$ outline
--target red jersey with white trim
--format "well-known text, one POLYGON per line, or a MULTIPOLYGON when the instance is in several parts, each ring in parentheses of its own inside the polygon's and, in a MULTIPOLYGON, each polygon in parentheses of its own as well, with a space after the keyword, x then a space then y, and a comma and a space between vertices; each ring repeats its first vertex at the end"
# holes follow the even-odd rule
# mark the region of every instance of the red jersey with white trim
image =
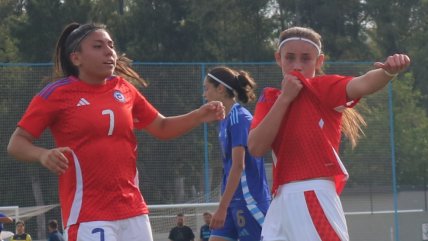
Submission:
POLYGON ((137 145, 134 128, 142 129, 152 122, 157 116, 158 112, 139 92, 133 85, 120 77, 112 77, 103 85, 89 85, 71 76, 47 85, 39 94, 34 97, 18 125, 35 137, 38 138, 46 128, 50 128, 57 147, 70 147, 73 151, 73 155, 66 155, 69 160, 69 167, 65 173, 59 177, 59 195, 64 226, 69 226, 76 223, 100 220, 118 220, 148 213, 148 208, 140 192, 138 184, 138 174, 136 164, 137 145))
MULTIPOLYGON (((346 85, 353 77, 334 75, 327 75, 319 76, 309 79, 304 78, 299 72, 293 72, 301 81, 304 86, 297 97, 293 101, 283 119, 279 130, 272 145, 274 159, 272 192, 275 193, 278 186, 294 181, 325 177, 334 177, 338 194, 342 190, 348 177, 348 173, 340 160, 338 152, 341 136, 341 125, 342 112, 345 108, 353 107, 358 101, 348 101, 346 91, 346 85)), ((265 88, 256 106, 255 113, 251 128, 255 128, 263 119, 272 107, 280 93, 280 89, 270 88, 265 88)))

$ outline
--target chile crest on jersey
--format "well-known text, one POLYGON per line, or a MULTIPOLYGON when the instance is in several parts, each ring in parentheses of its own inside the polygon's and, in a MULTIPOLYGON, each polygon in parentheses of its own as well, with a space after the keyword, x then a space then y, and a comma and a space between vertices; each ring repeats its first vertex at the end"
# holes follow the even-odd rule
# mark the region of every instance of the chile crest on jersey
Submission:
POLYGON ((125 97, 120 90, 115 90, 113 94, 114 98, 118 101, 122 103, 125 103, 126 99, 125 97))

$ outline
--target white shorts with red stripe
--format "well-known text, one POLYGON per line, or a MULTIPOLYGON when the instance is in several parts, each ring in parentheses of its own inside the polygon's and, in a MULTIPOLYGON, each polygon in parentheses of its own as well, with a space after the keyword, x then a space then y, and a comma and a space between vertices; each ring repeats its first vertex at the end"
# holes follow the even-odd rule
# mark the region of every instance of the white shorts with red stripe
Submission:
POLYGON ((71 241, 113 241, 136 240, 153 241, 151 226, 150 224, 148 215, 142 215, 121 220, 111 221, 94 221, 75 224, 65 229, 66 240, 71 241))
POLYGON ((262 228, 262 241, 349 241, 349 237, 345 218, 342 206, 339 198, 335 190, 335 186, 334 182, 329 180, 315 179, 295 182, 282 185, 278 189, 278 191, 269 208, 262 228))

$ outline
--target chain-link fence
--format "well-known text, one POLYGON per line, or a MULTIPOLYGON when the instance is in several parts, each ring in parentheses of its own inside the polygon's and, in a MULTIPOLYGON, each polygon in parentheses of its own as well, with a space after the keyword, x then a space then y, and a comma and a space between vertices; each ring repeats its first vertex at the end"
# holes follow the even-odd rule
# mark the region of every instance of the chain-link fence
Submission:
MULTIPOLYGON (((352 240, 392 240, 393 237, 406 235, 416 230, 412 240, 421 240, 421 221, 424 217, 427 223, 426 167, 419 165, 417 175, 397 169, 396 161, 402 156, 409 155, 408 151, 397 150, 398 143, 393 134, 397 132, 396 118, 393 111, 394 101, 392 88, 385 89, 361 101, 357 108, 364 116, 368 124, 364 137, 356 148, 352 149, 345 140, 342 145, 340 155, 351 176, 342 197, 344 209, 348 216, 348 222, 352 240), (398 234, 399 217, 405 218, 414 211, 423 217, 421 219, 413 219, 415 223, 409 230, 398 234), (389 215, 381 228, 372 227, 371 220, 376 223, 379 215, 389 215), (358 230, 367 230, 368 234, 363 236, 358 230), (399 214, 394 210, 404 210, 406 214, 399 214), (386 239, 379 239, 383 234, 386 239)), ((141 131, 136 133, 139 142, 138 165, 140 177, 140 189, 149 205, 214 202, 218 201, 218 188, 222 173, 220 151, 218 143, 215 123, 201 126, 184 136, 167 142, 157 140, 141 131)), ((0 183, 2 190, 0 194, 0 206, 17 206, 21 207, 36 206, 58 203, 57 177, 37 164, 27 164, 18 162, 7 156, 6 147, 10 136, 32 97, 47 83, 42 81, 51 75, 52 64, 2 64, 0 68, 1 99, 0 100, 1 125, 0 140, 2 147, 0 151, 1 156, 0 183)), ((136 63, 134 67, 149 83, 149 88, 139 88, 143 94, 165 116, 183 114, 203 104, 202 92, 202 84, 207 71, 214 66, 223 65, 247 71, 255 78, 258 84, 258 94, 266 86, 280 87, 281 73, 277 65, 270 63, 136 63)), ((60 209, 56 208, 43 215, 28 220, 27 229, 35 239, 45 238, 47 220, 53 218, 60 220, 60 209)), ((325 72, 346 75, 359 75, 370 69, 370 63, 331 62, 326 64, 325 72)), ((51 148, 54 144, 48 130, 36 143, 51 148)), ((420 155, 416 163, 426 163, 426 156, 420 155)), ((270 157, 266 157, 268 173, 271 162, 270 157)), ((247 107, 253 112, 254 103, 247 107)), ((417 151, 427 153, 426 149, 417 151)), ((7 225, 8 230, 15 228, 7 225)))

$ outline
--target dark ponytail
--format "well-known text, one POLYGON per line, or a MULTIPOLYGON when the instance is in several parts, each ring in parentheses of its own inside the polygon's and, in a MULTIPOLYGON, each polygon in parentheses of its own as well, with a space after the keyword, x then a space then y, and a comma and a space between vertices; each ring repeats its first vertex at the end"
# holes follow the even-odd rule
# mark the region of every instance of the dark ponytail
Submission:
POLYGON ((74 66, 70 60, 69 55, 66 50, 67 48, 66 43, 68 38, 70 34, 80 26, 78 23, 71 23, 65 27, 58 40, 56 45, 54 59, 54 72, 55 78, 72 75, 77 76, 78 76, 78 69, 74 66))
MULTIPOLYGON (((78 77, 79 73, 78 68, 70 61, 70 54, 77 51, 80 51, 80 45, 83 39, 84 39, 91 33, 97 30, 101 29, 107 32, 106 26, 102 24, 90 23, 81 25, 77 23, 71 23, 65 27, 57 42, 54 59, 54 69, 55 79, 72 75, 78 77)), ((137 82, 145 87, 149 84, 136 72, 131 67, 132 61, 124 55, 118 55, 118 56, 114 73, 123 77, 133 82, 137 82)))
MULTIPOLYGON (((228 67, 220 66, 212 69, 209 73, 217 78, 233 89, 226 88, 227 94, 230 98, 236 97, 239 101, 243 103, 247 103, 255 100, 256 98, 254 91, 256 87, 256 83, 249 73, 242 70, 238 71, 232 69, 228 67)), ((212 78, 208 76, 208 81, 217 87, 221 83, 212 78)))
POLYGON ((140 84, 144 87, 148 87, 148 84, 138 73, 133 70, 131 66, 132 60, 128 58, 124 55, 119 55, 116 64, 115 73, 127 79, 132 82, 136 82, 140 84))

